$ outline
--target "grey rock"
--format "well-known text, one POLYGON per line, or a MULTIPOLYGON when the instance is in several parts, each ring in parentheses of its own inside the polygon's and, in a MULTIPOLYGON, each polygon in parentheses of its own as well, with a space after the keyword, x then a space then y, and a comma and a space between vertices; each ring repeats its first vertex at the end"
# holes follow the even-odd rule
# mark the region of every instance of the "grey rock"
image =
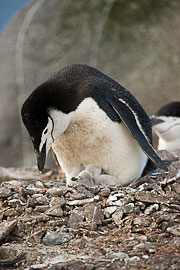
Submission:
POLYGON ((115 261, 117 259, 121 261, 125 261, 123 262, 127 263, 127 261, 131 258, 128 256, 129 255, 123 252, 116 252, 118 253, 114 253, 113 252, 112 257, 114 257, 115 261))
POLYGON ((106 218, 110 218, 115 211, 117 210, 117 206, 111 206, 104 208, 104 214, 106 218))
POLYGON ((150 218, 145 217, 141 216, 143 217, 135 217, 133 221, 133 224, 136 225, 140 226, 141 228, 141 226, 146 227, 150 226, 150 225, 152 221, 153 220, 149 217, 150 218))
POLYGON ((41 206, 36 206, 34 210, 35 211, 42 213, 47 212, 45 211, 49 210, 49 206, 47 205, 39 205, 41 206))
POLYGON ((45 205, 49 204, 49 200, 48 200, 47 196, 40 194, 35 194, 31 197, 34 198, 36 200, 39 205, 45 205))
POLYGON ((147 239, 148 239, 146 235, 140 235, 138 238, 138 240, 143 241, 147 241, 147 239))
POLYGON ((145 191, 138 191, 140 192, 136 192, 135 195, 135 199, 141 201, 141 202, 154 203, 160 203, 165 202, 166 204, 167 200, 167 199, 161 195, 157 195, 159 194, 155 192, 145 191))
POLYGON ((106 197, 108 197, 110 194, 110 188, 106 187, 102 189, 101 190, 98 194, 101 196, 106 197))
POLYGON ((134 246, 133 247, 134 250, 138 250, 147 251, 149 250, 149 245, 145 243, 140 243, 134 246))
POLYGON ((134 203, 130 203, 126 205, 124 205, 121 207, 120 208, 123 212, 125 214, 129 214, 133 212, 134 208, 134 203))
POLYGON ((74 208, 72 211, 67 225, 68 225, 68 227, 75 229, 79 229, 83 223, 85 218, 84 211, 85 210, 81 207, 76 207, 78 208, 74 208))
POLYGON ((38 270, 43 269, 44 270, 48 269, 48 264, 44 263, 42 264, 35 264, 30 266, 30 269, 34 270, 38 270))
POLYGON ((40 188, 38 188, 33 185, 31 185, 26 188, 26 192, 29 192, 29 195, 33 195, 36 194, 41 193, 44 191, 40 188))
POLYGON ((57 206, 61 207, 65 205, 66 201, 65 201, 64 197, 60 196, 62 197, 52 197, 50 203, 50 207, 57 206))
POLYGON ((136 256, 134 256, 130 258, 130 262, 133 263, 140 261, 140 257, 136 256))
POLYGON ((135 205, 140 207, 140 209, 143 209, 141 210, 145 209, 146 206, 145 203, 138 201, 135 203, 135 205))
POLYGON ((12 191, 9 189, 5 187, 1 187, 3 188, 0 188, 0 198, 7 198, 11 196, 12 195, 12 191))
POLYGON ((106 205, 109 206, 107 205, 112 206, 119 206, 119 207, 123 206, 123 200, 119 199, 121 200, 111 201, 106 201, 106 205))
POLYGON ((129 239, 127 244, 126 245, 127 247, 131 247, 131 248, 137 245, 138 243, 139 245, 139 241, 137 240, 133 240, 129 239))
POLYGON ((27 207, 36 207, 34 206, 39 205, 39 203, 35 198, 29 197, 27 201, 27 207))
POLYGON ((147 255, 142 255, 142 258, 146 260, 150 257, 147 255))
POLYGON ((48 189, 47 192, 48 197, 49 195, 52 196, 63 196, 64 191, 63 188, 56 188, 55 187, 48 189))
POLYGON ((171 208, 175 210, 177 210, 177 212, 180 212, 180 205, 178 204, 171 204, 170 207, 171 208))
POLYGON ((179 237, 180 235, 180 225, 177 225, 167 228, 167 231, 172 234, 179 237))
POLYGON ((121 210, 116 210, 115 213, 112 214, 112 219, 115 223, 116 225, 120 225, 120 222, 123 216, 123 211, 121 210))
POLYGON ((8 152, 12 151, 15 155, 9 155, 5 158, 1 157, 1 164, 13 164, 17 165, 34 163, 34 156, 28 143, 24 144, 27 137, 15 112, 19 111, 22 102, 32 89, 49 76, 53 72, 61 67, 71 63, 81 62, 90 64, 97 67, 119 81, 123 80, 130 89, 134 89, 134 93, 138 100, 147 108, 148 112, 154 113, 161 104, 165 104, 173 96, 175 100, 179 98, 177 90, 179 73, 177 66, 179 62, 179 34, 177 25, 179 16, 179 1, 174 1, 169 5, 165 2, 161 10, 158 5, 151 1, 144 7, 141 2, 133 4, 134 9, 127 4, 115 2, 113 6, 110 1, 90 1, 88 9, 83 5, 83 0, 77 2, 71 1, 55 1, 32 1, 15 16, 8 24, 1 36, 0 43, 0 57, 3 61, 0 66, 1 82, 1 103, 1 116, 4 112, 2 120, 1 143, 8 152), (175 35, 172 44, 167 44, 166 37, 171 36, 171 29, 174 29, 175 35), (100 21, 92 20, 99 16, 99 10, 105 10, 100 21), (78 11, 67 16, 67 10, 73 9, 78 11), (128 14, 130 10, 131 16, 114 16, 114 14, 128 14), (11 135, 17 126, 17 138, 11 135), (41 47, 44 47, 44 57, 40 57, 41 47), (12 104, 12 111, 6 110, 8 104, 12 104), (168 15, 162 20, 157 20, 163 16, 165 11, 168 15), (161 53, 167 56, 168 60, 161 58, 161 53), (9 119, 13 119, 12 125, 8 127, 9 119), (64 21, 69 25, 67 38, 67 30, 64 21), (155 67, 155 75, 149 71, 155 67), (59 59, 54 55, 60 55, 61 62, 59 65, 59 59), (123 63, 119 72, 118 63, 123 63), (85 13, 84 24, 80 24, 85 13), (54 28, 49 27, 53 19, 54 28), (149 85, 148 94, 144 89, 149 85), (51 33, 48 40, 46 32, 51 33), (117 53, 126 49, 122 55, 117 53), (7 81, 7 74, 12 75, 7 81), (140 15, 136 17, 138 9, 140 15), (41 31, 41 40, 38 35, 41 31), (143 50, 145 55, 140 55, 143 50), (132 68, 137 64, 137 69, 132 68), (155 98, 158 91, 159 97, 155 98), (146 18, 154 18, 154 21, 146 18), (140 33, 138 36, 133 33, 140 33), (147 11, 147 16, 143 17, 147 11), (159 37, 163 35, 164 39, 159 37), (108 50, 110 54, 106 55, 108 50))
POLYGON ((173 191, 174 191, 179 194, 180 194, 180 185, 177 183, 173 183, 175 184, 171 184, 173 185, 171 186, 173 191))
POLYGON ((49 245, 60 245, 73 239, 73 235, 68 233, 62 233, 52 232, 48 231, 44 237, 43 236, 42 243, 48 246, 49 245))
POLYGON ((17 199, 13 199, 8 201, 8 205, 15 208, 18 207, 20 207, 26 204, 21 201, 22 200, 17 199))
POLYGON ((119 199, 120 198, 122 198, 126 195, 122 192, 120 193, 114 193, 112 196, 111 194, 107 200, 108 201, 115 201, 119 199))
POLYGON ((12 220, 14 221, 8 222, 6 221, 0 224, 0 242, 4 240, 13 230, 16 226, 17 225, 17 221, 16 220, 12 220))
POLYGON ((43 182, 41 181, 36 181, 35 186, 38 188, 44 189, 45 188, 43 182))
POLYGON ((51 226, 56 227, 54 226, 59 226, 63 225, 65 221, 63 220, 65 219, 59 219, 55 220, 52 220, 48 221, 48 224, 51 226))
POLYGON ((62 217, 63 215, 63 211, 61 207, 56 205, 57 206, 54 206, 48 210, 46 212, 47 215, 57 217, 62 217))
POLYGON ((148 248, 147 251, 149 254, 155 254, 155 249, 151 248, 148 248))
POLYGON ((31 207, 27 207, 26 206, 25 211, 27 214, 31 214, 33 212, 33 208, 31 207))
POLYGON ((68 201, 67 204, 73 206, 83 205, 87 203, 91 203, 99 200, 101 198, 99 197, 101 196, 97 195, 92 198, 90 198, 79 200, 68 201))
POLYGON ((147 215, 149 215, 153 213, 154 212, 159 210, 159 204, 155 204, 151 205, 145 209, 144 213, 147 215))
POLYGON ((86 221, 86 222, 90 223, 94 223, 98 225, 103 223, 102 222, 102 221, 104 217, 101 207, 101 205, 99 204, 88 204, 84 206, 84 214, 86 221))
POLYGON ((19 215, 19 213, 13 208, 9 208, 11 209, 6 209, 8 210, 4 211, 3 215, 7 217, 14 217, 19 215))

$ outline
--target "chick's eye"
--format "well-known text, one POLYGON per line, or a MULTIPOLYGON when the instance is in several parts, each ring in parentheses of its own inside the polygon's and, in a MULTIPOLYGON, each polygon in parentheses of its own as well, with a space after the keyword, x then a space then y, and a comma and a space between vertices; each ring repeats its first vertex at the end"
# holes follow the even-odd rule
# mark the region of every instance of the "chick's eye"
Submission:
POLYGON ((49 129, 45 129, 44 132, 44 134, 47 134, 48 130, 49 129))

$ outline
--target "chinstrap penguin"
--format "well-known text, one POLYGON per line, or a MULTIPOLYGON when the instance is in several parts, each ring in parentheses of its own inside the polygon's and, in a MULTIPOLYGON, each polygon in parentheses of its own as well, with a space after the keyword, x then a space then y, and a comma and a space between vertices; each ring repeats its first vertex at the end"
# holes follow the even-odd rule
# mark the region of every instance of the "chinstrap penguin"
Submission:
POLYGON ((71 184, 71 181, 73 168, 77 168, 82 165, 95 164, 101 168, 105 174, 113 175, 113 184, 117 184, 126 185, 139 178, 145 170, 147 163, 154 163, 163 170, 167 170, 166 166, 152 147, 152 136, 151 123, 149 118, 141 106, 130 92, 112 79, 96 69, 87 65, 76 64, 64 68, 50 77, 49 79, 37 87, 31 94, 24 103, 21 112, 23 121, 32 140, 39 170, 42 171, 44 167, 47 153, 51 147, 61 167, 66 174, 67 184, 71 184))
POLYGON ((158 150, 162 150, 173 151, 179 149, 180 149, 180 102, 176 101, 178 102, 171 102, 163 106, 155 115, 151 117, 152 124, 153 126, 153 130, 158 137, 158 147, 157 145, 158 150))

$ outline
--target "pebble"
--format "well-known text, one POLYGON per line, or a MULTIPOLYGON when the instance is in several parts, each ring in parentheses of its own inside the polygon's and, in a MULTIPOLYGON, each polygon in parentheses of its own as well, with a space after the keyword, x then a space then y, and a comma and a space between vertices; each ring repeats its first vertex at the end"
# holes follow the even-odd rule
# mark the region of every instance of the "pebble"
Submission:
POLYGON ((31 197, 34 198, 35 198, 38 204, 43 205, 49 204, 49 198, 48 200, 47 196, 40 194, 35 194, 31 197))
POLYGON ((174 191, 178 194, 180 194, 180 185, 177 183, 175 183, 171 185, 173 191, 174 191))
POLYGON ((44 263, 42 264, 35 264, 30 266, 30 269, 34 270, 47 269, 48 269, 48 264, 44 263))
POLYGON ((49 188, 46 192, 49 197, 49 195, 54 196, 63 196, 64 190, 60 188, 58 188, 52 187, 54 188, 49 188))
POLYGON ((106 207, 104 210, 104 214, 107 219, 111 217, 113 213, 117 210, 117 206, 108 206, 110 207, 106 207))
POLYGON ((140 201, 137 201, 135 204, 135 205, 140 207, 140 209, 144 210, 146 206, 146 204, 140 201))
POLYGON ((124 205, 121 207, 120 208, 123 212, 125 214, 129 214, 133 212, 134 208, 134 203, 130 203, 126 205, 124 205))
POLYGON ((98 225, 102 224, 102 221, 104 217, 100 204, 95 204, 97 205, 92 204, 88 204, 84 206, 84 214, 85 218, 88 223, 94 223, 98 225))
POLYGON ((46 212, 47 215, 57 217, 62 217, 63 216, 63 212, 62 208, 56 205, 57 206, 54 206, 48 210, 46 212))
POLYGON ((130 258, 130 262, 133 262, 140 261, 140 257, 136 256, 134 256, 130 258))
POLYGON ((36 180, 35 186, 38 188, 44 189, 45 188, 43 183, 42 182, 38 180, 37 182, 36 180))
POLYGON ((102 189, 101 190, 98 194, 101 196, 106 197, 108 197, 110 194, 110 188, 106 187, 102 189))
POLYGON ((80 227, 83 223, 85 219, 84 213, 84 209, 81 207, 77 207, 79 208, 74 208, 71 212, 71 213, 67 226, 74 229, 79 229, 80 227))
POLYGON ((52 197, 50 201, 50 207, 56 206, 63 207, 66 203, 65 199, 63 198, 65 197, 60 196, 62 197, 52 197))
POLYGON ((133 224, 136 225, 146 227, 150 226, 150 225, 152 221, 152 219, 151 218, 143 217, 135 217, 133 221, 133 224))
POLYGON ((0 189, 0 198, 7 198, 11 196, 12 195, 12 191, 9 189, 5 187, 1 188, 0 189))
POLYGON ((138 244, 134 246, 133 245, 133 250, 148 250, 149 248, 150 247, 146 244, 144 243, 140 243, 138 244))
POLYGON ((113 253, 112 256, 115 257, 115 260, 120 259, 118 260, 126 262, 131 259, 129 258, 131 257, 127 256, 129 255, 123 252, 119 252, 117 253, 113 253))
POLYGON ((48 224, 51 226, 56 227, 54 226, 59 226, 63 225, 65 220, 63 219, 59 219, 57 220, 52 220, 48 221, 48 224))
POLYGON ((112 214, 112 220, 116 223, 114 224, 119 225, 121 220, 123 216, 123 211, 121 210, 116 210, 115 213, 112 214))
POLYGON ((125 245, 128 247, 132 247, 137 245, 138 243, 139 245, 139 241, 135 240, 131 240, 129 239, 127 244, 125 245))
POLYGON ((142 258, 145 259, 149 259, 149 256, 147 255, 143 255, 142 258))
POLYGON ((144 213, 147 215, 149 215, 158 210, 159 210, 159 204, 154 204, 152 205, 151 205, 145 209, 144 213))
POLYGON ((180 225, 178 225, 171 227, 167 228, 167 231, 172 234, 179 237, 180 235, 180 225))
POLYGON ((19 215, 19 213, 13 208, 9 208, 11 209, 6 209, 8 210, 4 211, 4 216, 8 217, 12 217, 13 215, 13 217, 19 215))
POLYGON ((167 200, 166 198, 161 195, 159 195, 156 193, 155 193, 148 191, 140 191, 135 193, 135 198, 136 200, 148 203, 159 203, 166 202, 167 200))
POLYGON ((8 235, 10 234, 17 224, 17 222, 18 221, 14 220, 10 222, 8 222, 6 221, 1 223, 0 226, 0 242, 4 240, 7 236, 8 235))
POLYGON ((43 238, 42 241, 43 244, 48 246, 49 245, 60 245, 73 239, 73 235, 68 233, 63 233, 51 232, 49 230, 43 238))
POLYGON ((15 208, 17 207, 21 207, 21 206, 25 205, 21 200, 17 199, 13 199, 8 201, 8 205, 15 208))
POLYGON ((92 203, 90 202, 98 201, 100 197, 101 196, 97 195, 92 198, 90 198, 79 200, 75 200, 67 202, 67 204, 72 206, 83 205, 87 203, 92 203))
POLYGON ((118 198, 122 198, 126 195, 123 193, 116 193, 114 194, 109 196, 109 199, 108 197, 107 202, 114 201, 118 200, 118 198))
POLYGON ((39 206, 36 206, 34 210, 35 211, 42 213, 47 212, 45 211, 49 210, 49 206, 47 205, 43 205, 39 206))
POLYGON ((29 197, 27 201, 27 207, 36 207, 34 206, 39 205, 39 203, 35 198, 31 197, 29 197))
MULTIPOLYGON (((22 237, 35 244, 40 243, 42 238, 45 245, 55 245, 70 241, 75 234, 78 240, 83 235, 85 244, 88 245, 86 241, 89 235, 93 235, 93 241, 107 233, 108 236, 110 230, 113 230, 113 239, 118 246, 119 250, 128 249, 128 254, 121 252, 112 254, 111 243, 104 247, 104 242, 100 243, 101 254, 109 254, 109 249, 111 250, 112 260, 115 264, 117 259, 121 261, 126 260, 136 263, 140 258, 149 260, 152 254, 156 251, 154 243, 159 242, 159 239, 163 239, 163 245, 166 245, 166 240, 175 238, 177 242, 180 236, 179 213, 180 209, 179 190, 179 183, 173 179, 168 180, 168 178, 164 181, 162 176, 157 182, 149 176, 149 183, 141 184, 135 189, 131 187, 109 186, 87 186, 84 184, 78 184, 73 187, 67 187, 56 181, 50 181, 44 182, 37 180, 26 182, 4 182, 0 190, 0 219, 2 226, 0 224, 0 238, 13 240, 16 237, 22 237), (150 239, 151 232, 158 231, 159 234, 153 234, 154 238, 150 239), (42 230, 36 231, 37 227, 41 226, 42 230), (43 238, 43 236, 47 229, 50 229, 43 238), (132 232, 136 234, 131 238, 132 232)), ((35 269, 47 269, 46 265, 41 264, 31 265, 35 269)), ((76 253, 74 242, 70 243, 70 252, 76 253)))

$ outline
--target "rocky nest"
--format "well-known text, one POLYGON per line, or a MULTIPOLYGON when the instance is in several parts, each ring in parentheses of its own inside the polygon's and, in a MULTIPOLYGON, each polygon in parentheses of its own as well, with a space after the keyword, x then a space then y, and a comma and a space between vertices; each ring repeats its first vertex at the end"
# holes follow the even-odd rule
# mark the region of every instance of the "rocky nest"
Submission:
POLYGON ((57 176, 50 169, 40 176, 35 169, 0 169, 0 259, 0 269, 24 269, 29 270, 33 269, 66 270, 72 269, 76 270, 133 269, 180 269, 180 163, 177 159, 180 155, 180 151, 169 153, 163 150, 160 154, 162 158, 172 159, 169 169, 169 174, 164 173, 157 175, 148 175, 126 187, 116 186, 90 186, 77 184, 73 187, 66 187, 64 179, 57 180, 57 176))

